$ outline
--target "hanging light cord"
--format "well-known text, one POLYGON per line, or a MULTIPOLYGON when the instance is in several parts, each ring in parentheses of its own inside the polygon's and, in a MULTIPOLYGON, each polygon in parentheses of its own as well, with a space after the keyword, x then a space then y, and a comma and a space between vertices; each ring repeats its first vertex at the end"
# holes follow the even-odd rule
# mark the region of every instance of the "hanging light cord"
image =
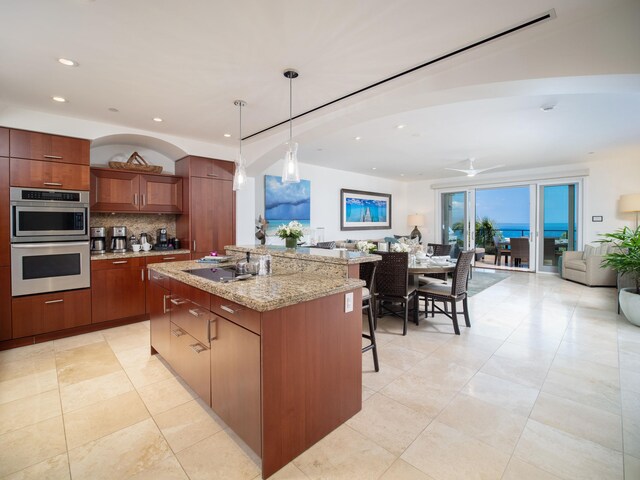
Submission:
POLYGON ((242 162, 242 103, 240 103, 239 106, 239 156, 240 154, 239 160, 241 164, 242 162))
POLYGON ((289 77, 290 85, 290 122, 289 120, 290 126, 290 142, 289 148, 291 148, 292 132, 292 76, 289 77))

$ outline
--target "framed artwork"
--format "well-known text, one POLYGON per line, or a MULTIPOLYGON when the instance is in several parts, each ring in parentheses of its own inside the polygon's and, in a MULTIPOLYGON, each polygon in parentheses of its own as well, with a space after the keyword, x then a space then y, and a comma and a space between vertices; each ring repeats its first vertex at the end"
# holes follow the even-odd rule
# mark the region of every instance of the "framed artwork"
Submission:
POLYGON ((355 190, 341 189, 341 230, 357 230, 388 229, 392 229, 391 212, 391 202, 392 198, 391 194, 387 194, 355 190))
POLYGON ((267 235, 274 235, 277 228, 283 224, 287 224, 293 220, 300 222, 304 228, 310 228, 310 181, 301 179, 299 183, 295 183, 283 184, 280 176, 269 175, 265 175, 265 184, 264 188, 265 196, 265 219, 269 222, 267 226, 267 235))

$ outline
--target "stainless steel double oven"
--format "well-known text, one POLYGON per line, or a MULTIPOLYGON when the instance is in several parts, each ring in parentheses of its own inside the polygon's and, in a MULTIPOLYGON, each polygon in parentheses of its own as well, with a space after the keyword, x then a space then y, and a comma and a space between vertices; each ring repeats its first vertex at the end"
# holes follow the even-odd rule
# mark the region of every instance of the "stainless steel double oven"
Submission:
POLYGON ((88 288, 90 284, 89 219, 89 193, 85 191, 59 191, 11 187, 10 195, 11 223, 11 247, 12 295, 17 296, 83 288, 88 288))

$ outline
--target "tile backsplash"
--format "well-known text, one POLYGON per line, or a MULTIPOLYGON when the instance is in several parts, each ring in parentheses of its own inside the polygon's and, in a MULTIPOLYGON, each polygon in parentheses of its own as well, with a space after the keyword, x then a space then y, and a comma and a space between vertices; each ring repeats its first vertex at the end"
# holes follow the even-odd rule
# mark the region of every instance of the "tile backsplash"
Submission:
POLYGON ((90 219, 90 227, 104 227, 123 226, 127 227, 127 238, 133 234, 137 237, 143 232, 150 234, 155 242, 158 228, 167 228, 168 238, 176 237, 176 215, 170 214, 147 214, 125 213, 92 213, 90 219))

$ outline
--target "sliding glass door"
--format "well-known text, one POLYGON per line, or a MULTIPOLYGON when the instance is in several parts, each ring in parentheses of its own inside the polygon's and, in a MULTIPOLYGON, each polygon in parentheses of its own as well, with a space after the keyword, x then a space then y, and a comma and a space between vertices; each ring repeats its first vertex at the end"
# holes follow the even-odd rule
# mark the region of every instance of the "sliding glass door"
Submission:
POLYGON ((571 251, 577 249, 579 245, 579 197, 580 193, 579 183, 572 183, 539 185, 539 223, 538 227, 540 234, 538 244, 538 271, 549 272, 558 272, 559 262, 562 252, 567 250, 571 251))
POLYGON ((472 207, 474 199, 474 191, 457 191, 455 192, 446 192, 441 194, 441 240, 443 244, 452 244, 452 256, 457 256, 457 252, 471 248, 475 243, 475 230, 472 226, 469 213, 473 211, 472 207))

